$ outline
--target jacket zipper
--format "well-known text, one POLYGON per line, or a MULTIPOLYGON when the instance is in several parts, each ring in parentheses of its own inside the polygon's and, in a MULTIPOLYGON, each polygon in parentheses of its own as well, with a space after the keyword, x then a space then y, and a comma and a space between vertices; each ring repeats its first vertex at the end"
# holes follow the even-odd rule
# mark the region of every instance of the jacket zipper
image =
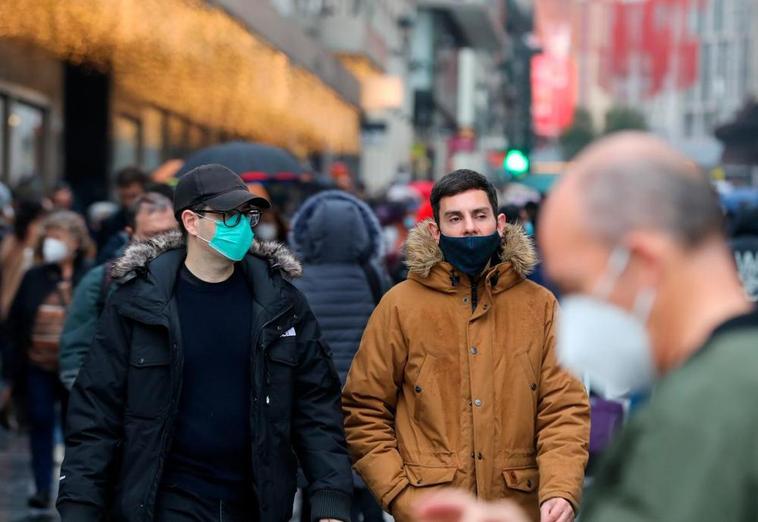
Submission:
MULTIPOLYGON (((169 413, 166 419, 166 424, 162 434, 162 443, 161 452, 159 458, 157 473, 152 486, 148 493, 148 498, 143 501, 143 505, 146 505, 150 495, 157 495, 165 464, 165 460, 169 447, 173 440, 175 424, 179 404, 182 391, 182 380, 183 364, 180 363, 177 369, 177 381, 174 387, 179 389, 169 407, 169 413)), ((170 325, 162 324, 167 330, 172 353, 179 362, 179 347, 172 335, 170 325)), ((155 503, 153 500, 153 504, 149 514, 149 519, 154 519, 154 511, 155 503)))
MULTIPOLYGON (((290 306, 268 321, 256 332, 254 332, 254 341, 252 346, 251 359, 252 368, 251 397, 251 401, 250 408, 252 412, 250 416, 251 442, 251 460, 250 464, 251 468, 251 476, 259 510, 262 509, 262 501, 255 483, 255 468, 254 463, 256 459, 255 428, 261 429, 256 417, 257 415, 261 415, 263 406, 259 400, 260 396, 265 390, 270 383, 270 377, 265 355, 264 343, 261 341, 262 333, 274 323, 292 310, 292 306, 290 306), (260 356, 259 360, 262 367, 258 368, 255 363, 256 352, 260 348, 260 356), (264 380, 265 384, 260 381, 264 380)), ((265 404, 269 405, 269 398, 267 395, 265 399, 265 404)))

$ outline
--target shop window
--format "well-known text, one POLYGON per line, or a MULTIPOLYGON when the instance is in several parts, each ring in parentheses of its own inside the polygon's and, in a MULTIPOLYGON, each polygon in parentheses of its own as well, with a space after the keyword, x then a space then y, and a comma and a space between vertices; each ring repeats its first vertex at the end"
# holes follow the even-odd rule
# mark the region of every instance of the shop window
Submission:
POLYGON ((140 124, 138 120, 124 115, 116 115, 114 122, 113 165, 114 172, 117 172, 123 168, 129 166, 136 166, 140 164, 140 124))
POLYGON ((185 121, 174 115, 169 115, 168 119, 167 136, 168 143, 166 148, 167 156, 165 159, 179 158, 183 158, 187 151, 187 126, 185 121))
POLYGON ((7 180, 10 186, 14 186, 20 181, 28 177, 43 174, 44 160, 45 111, 41 108, 17 101, 12 101, 7 112, 6 130, 9 134, 8 159, 9 170, 7 180))
POLYGON ((208 134, 207 130, 199 126, 195 125, 190 125, 188 128, 188 147, 190 152, 191 152, 204 147, 208 144, 208 134))
POLYGON ((159 110, 152 108, 147 108, 143 114, 143 166, 146 170, 151 171, 161 165, 163 158, 164 136, 163 126, 164 118, 163 114, 159 110))

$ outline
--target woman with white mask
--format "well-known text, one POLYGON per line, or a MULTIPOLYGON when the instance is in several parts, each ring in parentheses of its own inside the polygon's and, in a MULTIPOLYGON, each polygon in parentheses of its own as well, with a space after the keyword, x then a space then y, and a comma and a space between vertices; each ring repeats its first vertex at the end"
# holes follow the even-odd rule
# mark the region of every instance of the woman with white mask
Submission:
POLYGON ((90 266, 92 244, 83 218, 71 211, 57 211, 48 215, 41 224, 41 238, 37 250, 42 263, 25 273, 8 315, 7 326, 10 349, 4 362, 4 370, 15 395, 24 395, 26 405, 36 492, 29 500, 29 507, 43 509, 49 507, 53 468, 53 444, 56 404, 61 403, 60 410, 65 418, 66 393, 58 378, 58 348, 60 335, 74 286, 90 266))

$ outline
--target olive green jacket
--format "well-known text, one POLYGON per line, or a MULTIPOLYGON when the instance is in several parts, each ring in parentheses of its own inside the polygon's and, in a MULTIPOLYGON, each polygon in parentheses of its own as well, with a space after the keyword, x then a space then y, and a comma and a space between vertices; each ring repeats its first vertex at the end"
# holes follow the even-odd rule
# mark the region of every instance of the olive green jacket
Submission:
POLYGON ((631 420, 605 458, 595 482, 590 488, 581 518, 582 522, 622 522, 655 521, 675 522, 758 521, 758 384, 758 313, 727 323, 716 331, 710 341, 683 366, 663 379, 656 388, 648 405, 631 420))

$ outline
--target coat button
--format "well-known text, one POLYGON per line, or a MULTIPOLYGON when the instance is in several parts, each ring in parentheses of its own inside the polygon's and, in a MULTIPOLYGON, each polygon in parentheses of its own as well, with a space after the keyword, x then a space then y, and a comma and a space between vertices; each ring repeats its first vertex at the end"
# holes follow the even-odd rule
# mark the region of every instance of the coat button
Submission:
POLYGON ((477 347, 473 346, 475 347, 471 347, 470 352, 472 355, 476 355, 478 354, 478 350, 477 347))
POLYGON ((483 309, 487 310, 489 306, 488 304, 484 304, 483 307, 483 309))
POLYGON ((142 364, 144 364, 144 358, 140 358, 139 361, 140 366, 142 364))
POLYGON ((483 460, 483 455, 480 451, 477 455, 478 460, 483 460))
POLYGON ((277 331, 281 331, 282 329, 282 328, 279 324, 276 328, 277 331))
POLYGON ((478 407, 481 407, 482 403, 482 401, 478 399, 474 400, 474 405, 478 407))
POLYGON ((475 458, 475 454, 473 451, 471 454, 471 458, 473 459, 475 458))
POLYGON ((419 393, 422 392, 422 387, 417 385, 415 387, 415 392, 419 393))
POLYGON ((537 386, 536 383, 532 383, 530 387, 532 391, 536 391, 537 390, 537 386))
POLYGON ((463 300, 464 303, 468 303, 468 297, 465 297, 463 300))

